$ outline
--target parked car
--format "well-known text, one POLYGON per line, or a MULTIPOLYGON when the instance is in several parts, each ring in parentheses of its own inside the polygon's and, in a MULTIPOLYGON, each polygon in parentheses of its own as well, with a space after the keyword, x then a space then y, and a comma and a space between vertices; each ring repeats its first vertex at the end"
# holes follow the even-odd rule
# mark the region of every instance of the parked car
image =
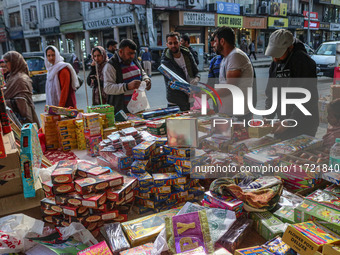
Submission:
POLYGON ((315 53, 314 49, 310 46, 308 44, 304 43, 304 45, 308 54, 311 55, 313 55, 315 53))
MULTIPOLYGON (((47 71, 45 66, 44 57, 44 52, 24 52, 22 54, 24 58, 28 65, 29 70, 29 74, 32 80, 33 90, 33 94, 44 94, 45 92, 45 87, 47 71)), ((74 57, 74 53, 61 53, 61 55, 64 59, 65 62, 70 63, 73 67, 74 63, 73 61, 74 57)))
POLYGON ((316 51, 314 55, 311 56, 312 58, 316 63, 318 71, 318 75, 321 76, 333 77, 334 75, 334 69, 336 66, 336 47, 337 43, 340 43, 340 41, 333 41, 331 42, 326 42, 321 44, 316 51))
MULTIPOLYGON (((152 62, 152 71, 157 71, 157 70, 160 65, 161 57, 163 52, 166 47, 164 46, 151 46, 149 47, 148 47, 150 52, 151 52, 152 59, 151 64, 152 62)), ((141 61, 141 57, 144 52, 144 50, 146 47, 147 46, 142 46, 140 49, 139 54, 138 56, 141 61)))

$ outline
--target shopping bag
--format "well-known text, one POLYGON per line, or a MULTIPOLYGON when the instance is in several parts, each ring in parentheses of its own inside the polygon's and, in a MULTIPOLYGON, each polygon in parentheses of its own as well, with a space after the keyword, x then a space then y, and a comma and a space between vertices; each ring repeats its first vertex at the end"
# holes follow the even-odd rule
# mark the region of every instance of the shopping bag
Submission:
POLYGON ((135 90, 130 101, 127 106, 128 111, 133 114, 143 111, 150 108, 150 107, 145 91, 145 87, 144 82, 141 83, 140 88, 135 90))
MULTIPOLYGON (((193 97, 194 99, 194 103, 192 107, 191 106, 191 110, 201 110, 202 106, 202 100, 198 95, 197 97, 194 93, 193 97)), ((211 109, 210 108, 208 101, 206 103, 207 109, 211 109)))

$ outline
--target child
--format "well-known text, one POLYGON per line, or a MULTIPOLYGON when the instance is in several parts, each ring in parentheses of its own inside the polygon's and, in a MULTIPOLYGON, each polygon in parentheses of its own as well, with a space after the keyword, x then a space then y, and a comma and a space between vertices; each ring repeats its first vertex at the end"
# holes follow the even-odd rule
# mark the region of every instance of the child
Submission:
POLYGON ((327 110, 328 114, 327 118, 329 125, 326 135, 324 135, 323 139, 323 143, 324 147, 328 148, 332 147, 335 142, 335 138, 340 138, 340 98, 334 100, 328 105, 327 110))

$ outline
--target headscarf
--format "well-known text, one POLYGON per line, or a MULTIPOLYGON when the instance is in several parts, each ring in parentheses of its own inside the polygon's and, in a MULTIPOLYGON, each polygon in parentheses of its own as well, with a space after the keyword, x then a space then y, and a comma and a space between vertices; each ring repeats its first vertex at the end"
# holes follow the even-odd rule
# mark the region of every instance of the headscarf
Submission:
POLYGON ((98 64, 98 68, 99 78, 102 82, 104 80, 103 73, 103 69, 106 64, 109 60, 105 49, 101 46, 96 46, 96 47, 92 49, 91 55, 93 62, 94 60, 93 56, 94 52, 99 50, 101 55, 103 56, 103 62, 100 64, 98 64))
POLYGON ((45 58, 45 65, 48 72, 46 80, 46 105, 54 105, 58 107, 61 93, 60 81, 58 75, 60 71, 66 67, 69 69, 71 76, 71 86, 74 91, 79 85, 78 78, 76 73, 73 67, 68 63, 64 62, 64 58, 60 54, 57 48, 53 46, 47 46, 44 52, 45 58), (55 62, 53 65, 47 60, 46 51, 48 48, 52 48, 55 53, 55 62))
POLYGON ((4 55, 4 59, 7 59, 11 64, 11 72, 10 72, 12 76, 20 72, 25 73, 28 75, 29 75, 29 71, 28 66, 26 62, 21 54, 15 51, 9 51, 4 55))

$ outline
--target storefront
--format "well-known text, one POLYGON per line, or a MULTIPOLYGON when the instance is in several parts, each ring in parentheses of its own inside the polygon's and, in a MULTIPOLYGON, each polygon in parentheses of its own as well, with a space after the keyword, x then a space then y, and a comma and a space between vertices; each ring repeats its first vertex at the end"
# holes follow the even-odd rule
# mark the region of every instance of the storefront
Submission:
MULTIPOLYGON (((243 16, 233 15, 229 15, 217 14, 216 22, 216 26, 219 27, 224 26, 228 26, 234 29, 236 36, 237 40, 238 39, 240 39, 241 35, 241 28, 243 28, 243 16)), ((239 47, 240 41, 241 40, 239 40, 236 43, 238 48, 239 47)))
POLYGON ((26 49, 28 52, 33 51, 42 51, 41 44, 40 32, 39 29, 35 29, 37 30, 31 30, 25 31, 23 32, 25 40, 26 45, 26 49))
POLYGON ((304 35, 304 17, 298 16, 288 16, 288 28, 294 35, 297 38, 304 42, 306 40, 302 39, 304 35))
POLYGON ((40 33, 42 44, 42 48, 45 49, 47 45, 54 45, 58 48, 60 48, 60 28, 59 26, 55 26, 55 27, 42 28, 40 29, 40 33))
POLYGON ((255 40, 256 52, 260 53, 264 52, 264 34, 260 32, 262 31, 260 30, 268 28, 267 27, 267 20, 268 19, 264 18, 243 17, 243 27, 241 30, 241 39, 246 39, 248 46, 251 41, 255 40))
POLYGON ((340 40, 340 24, 334 23, 330 23, 330 27, 331 35, 330 40, 336 40, 334 41, 340 40))
POLYGON ((26 50, 24 38, 23 31, 21 30, 10 30, 9 35, 10 35, 10 39, 13 41, 13 45, 15 50, 21 53, 21 52, 25 52, 26 50))
POLYGON ((78 56, 82 55, 81 54, 81 49, 80 47, 81 41, 84 37, 84 32, 83 34, 84 29, 82 21, 78 21, 76 22, 64 24, 60 26, 60 31, 62 34, 62 45, 60 45, 60 49, 64 52, 73 52, 78 56))
POLYGON ((331 37, 330 24, 331 23, 325 22, 320 22, 320 27, 319 27, 322 34, 322 42, 324 42, 329 41, 331 37))
MULTIPOLYGON (((320 23, 318 19, 318 13, 316 12, 311 12, 310 14, 310 18, 309 27, 311 37, 310 37, 312 46, 311 44, 310 46, 315 49, 322 43, 322 33, 319 29, 320 25, 320 23)), ((304 22, 305 38, 307 38, 308 29, 308 25, 309 13, 306 11, 303 12, 304 18, 304 22)))
POLYGON ((105 47, 105 42, 110 39, 114 39, 119 41, 119 38, 132 38, 132 29, 135 24, 134 19, 132 12, 125 15, 115 16, 108 18, 101 18, 101 19, 85 21, 84 26, 85 24, 85 34, 89 32, 88 36, 85 36, 85 42, 91 48, 96 45, 101 45, 105 47))

